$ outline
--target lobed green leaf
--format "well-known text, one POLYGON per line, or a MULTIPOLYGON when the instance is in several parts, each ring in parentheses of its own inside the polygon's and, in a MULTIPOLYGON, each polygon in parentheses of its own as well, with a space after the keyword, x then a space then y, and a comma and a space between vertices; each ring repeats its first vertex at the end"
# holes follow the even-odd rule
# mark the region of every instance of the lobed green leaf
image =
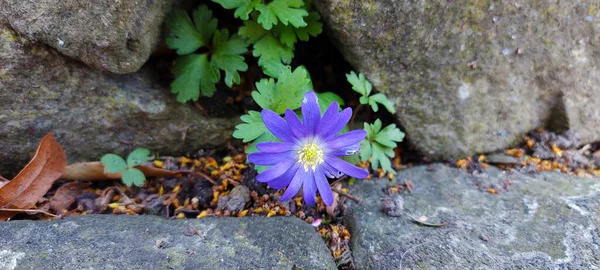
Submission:
POLYGON ((261 117, 261 113, 256 111, 249 111, 248 114, 244 115, 240 117, 244 123, 237 125, 235 130, 232 136, 239 139, 242 139, 244 143, 249 142, 256 139, 268 131, 261 117))
POLYGON ((291 68, 288 67, 281 72, 278 81, 276 83, 274 79, 263 79, 256 83, 257 91, 252 91, 252 96, 259 106, 260 106, 264 109, 268 109, 282 115, 288 108, 293 110, 301 106, 301 104, 304 94, 312 88, 312 83, 308 74, 308 73, 304 67, 299 67, 294 70, 294 72, 291 72, 291 68))
POLYGON ((186 12, 181 10, 174 10, 167 14, 165 19, 168 31, 168 34, 166 39, 166 43, 169 48, 176 50, 177 54, 182 55, 192 53, 201 47, 206 46, 206 44, 202 34, 198 32, 186 12))
POLYGON ((124 184, 128 186, 133 186, 131 185, 139 186, 139 187, 143 186, 146 180, 146 178, 144 174, 138 169, 134 168, 130 168, 124 172, 123 173, 121 177, 124 184))
POLYGON ((103 165, 104 163, 104 172, 107 173, 117 173, 125 171, 127 168, 127 164, 123 158, 115 154, 106 154, 100 160, 103 165))
POLYGON ((241 79, 238 71, 246 71, 248 67, 244 60, 244 57, 240 55, 247 51, 247 45, 245 40, 238 35, 234 35, 230 39, 227 30, 222 30, 216 32, 213 38, 213 43, 214 51, 211 60, 211 66, 224 70, 226 75, 225 82, 228 87, 232 87, 234 83, 239 84, 241 79))
POLYGON ((149 161, 151 158, 150 154, 150 150, 143 148, 137 148, 128 155, 127 160, 127 166, 129 167, 133 167, 149 161))
POLYGON ((260 4, 261 0, 214 0, 212 1, 222 5, 226 9, 236 9, 233 17, 239 18, 243 20, 249 20, 249 14, 260 4))
POLYGON ((217 69, 210 64, 206 54, 192 54, 190 55, 182 56, 177 59, 173 71, 176 77, 175 81, 171 85, 171 92, 177 94, 177 100, 183 103, 190 100, 197 101, 199 97, 200 91, 204 95, 209 97, 213 95, 216 89, 215 85, 219 80, 220 76, 217 69))

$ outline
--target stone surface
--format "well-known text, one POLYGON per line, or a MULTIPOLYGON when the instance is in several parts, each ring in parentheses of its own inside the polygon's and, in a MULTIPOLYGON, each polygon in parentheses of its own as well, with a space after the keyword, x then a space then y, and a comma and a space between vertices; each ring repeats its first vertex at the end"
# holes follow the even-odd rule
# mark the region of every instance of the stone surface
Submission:
POLYGON ((409 139, 431 156, 459 158, 476 153, 488 152, 507 147, 520 140, 523 134, 541 126, 548 126, 556 130, 573 129, 581 135, 582 144, 600 139, 600 103, 597 87, 600 83, 600 61, 598 57, 600 37, 600 17, 594 1, 449 1, 443 0, 425 1, 396 1, 325 0, 313 2, 322 15, 329 33, 347 59, 357 71, 364 73, 379 91, 385 92, 396 104, 398 119, 406 129, 409 139))
POLYGON ((11 269, 335 269, 335 265, 327 247, 313 227, 294 217, 268 218, 263 217, 249 218, 210 218, 198 220, 166 220, 153 216, 127 216, 91 215, 89 216, 72 217, 54 221, 15 221, 4 223, 0 227, 0 262, 11 269), (190 233, 190 224, 200 231, 203 237, 190 233))
MULTIPOLYGON (((18 172, 32 156, 41 138, 48 132, 53 132, 59 143, 65 148, 69 161, 98 160, 103 154, 111 152, 123 155, 137 147, 144 147, 165 155, 176 155, 195 152, 201 147, 217 147, 230 137, 238 118, 234 111, 229 116, 206 118, 193 105, 177 103, 167 86, 158 84, 151 70, 145 69, 139 73, 120 75, 104 73, 61 55, 47 46, 29 43, 8 28, 0 26, 0 175, 7 171, 18 172)), ((226 112, 226 104, 222 110, 226 112)))
POLYGON ((92 4, 87 1, 69 0, 1 0, 0 5, 0 21, 8 22, 15 31, 31 40, 41 42, 54 48, 63 54, 78 59, 91 66, 116 73, 128 73, 137 71, 147 60, 152 52, 160 42, 163 18, 171 8, 172 0, 99 1, 92 4))
POLYGON ((352 206, 347 218, 347 226, 351 229, 353 253, 357 269, 598 269, 600 265, 600 213, 600 181, 596 179, 580 178, 554 172, 526 175, 515 172, 505 172, 492 167, 482 174, 474 176, 458 169, 440 165, 420 166, 400 171, 396 178, 398 184, 408 179, 414 183, 413 192, 403 195, 403 215, 399 217, 390 217, 381 210, 387 196, 383 191, 390 184, 388 180, 360 181, 353 189, 353 195, 363 198, 363 203, 352 206), (428 216, 427 222, 435 224, 448 223, 443 227, 428 227, 415 223, 408 217, 407 213, 416 218, 428 216), (502 190, 500 194, 490 194, 485 191, 489 186, 502 190), (503 185, 508 180, 514 181, 507 191, 503 191, 503 185))

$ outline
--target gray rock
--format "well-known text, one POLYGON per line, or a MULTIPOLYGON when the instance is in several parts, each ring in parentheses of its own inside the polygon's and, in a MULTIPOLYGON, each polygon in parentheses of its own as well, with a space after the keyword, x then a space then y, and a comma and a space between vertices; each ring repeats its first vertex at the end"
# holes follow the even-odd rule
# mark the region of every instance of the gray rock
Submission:
POLYGON ((238 116, 205 118, 193 105, 178 103, 167 87, 158 84, 151 70, 145 69, 140 73, 121 75, 104 73, 58 54, 55 50, 46 46, 29 43, 8 28, 0 26, 0 174, 21 169, 32 156, 41 138, 48 132, 53 132, 65 150, 70 162, 99 159, 103 154, 111 152, 124 155, 136 147, 144 147, 165 155, 178 155, 195 151, 204 146, 215 147, 221 145, 231 134, 238 120, 238 116))
POLYGON ((313 227, 294 217, 268 218, 261 217, 239 218, 210 218, 198 220, 166 220, 153 216, 131 216, 89 215, 53 221, 16 221, 4 223, 0 227, 0 263, 9 269, 302 269, 335 269, 335 265, 327 247, 313 227), (191 234, 190 225, 194 226, 203 235, 191 234))
POLYGON ((520 0, 508 2, 473 1, 469 2, 439 0, 429 1, 350 1, 324 0, 313 2, 326 23, 328 31, 345 57, 357 71, 364 73, 374 86, 396 102, 397 117, 406 129, 409 138, 425 152, 435 157, 456 158, 506 148, 521 140, 523 134, 541 126, 548 126, 555 130, 573 129, 581 135, 581 144, 600 140, 600 99, 596 98, 600 81, 600 59, 596 55, 599 49, 600 14, 588 2, 568 1, 534 1, 520 0))
POLYGON ((492 166, 483 174, 473 176, 461 170, 437 164, 433 167, 419 166, 400 171, 397 176, 398 182, 410 179, 414 184, 413 192, 404 195, 404 214, 400 217, 389 217, 381 210, 383 191, 390 181, 361 181, 353 190, 353 195, 363 199, 363 203, 351 207, 351 211, 346 218, 352 234, 352 248, 357 269, 443 269, 597 269, 600 265, 599 229, 600 185, 597 179, 580 178, 554 172, 548 172, 532 175, 501 171, 492 166), (479 183, 501 182, 508 179, 514 181, 507 191, 497 194, 490 194, 477 188, 479 183), (442 227, 428 227, 415 223, 408 215, 415 217, 426 216, 429 224, 447 223, 442 227))
POLYGON ((117 73, 128 73, 137 71, 146 61, 152 52, 161 41, 161 27, 164 17, 171 7, 172 0, 103 1, 99 1, 92 4, 86 1, 68 0, 2 0, 0 4, 0 21, 8 22, 15 31, 31 40, 41 42, 54 48, 64 54, 82 61, 87 64, 96 68, 117 73))
POLYGON ((238 185, 232 189, 229 195, 219 197, 217 207, 218 209, 223 210, 227 209, 228 210, 236 213, 242 211, 247 203, 250 202, 251 197, 250 196, 250 192, 248 188, 242 185, 238 185))

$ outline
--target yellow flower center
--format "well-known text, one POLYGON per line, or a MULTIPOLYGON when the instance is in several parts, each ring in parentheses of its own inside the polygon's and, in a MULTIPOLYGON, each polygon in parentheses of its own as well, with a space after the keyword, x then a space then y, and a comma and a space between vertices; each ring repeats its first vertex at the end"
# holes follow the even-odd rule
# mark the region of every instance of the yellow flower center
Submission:
POLYGON ((310 143, 305 145, 299 150, 296 152, 299 154, 298 161, 299 163, 303 164, 305 171, 308 171, 309 165, 314 172, 316 170, 316 166, 324 162, 323 157, 323 152, 315 143, 310 143))

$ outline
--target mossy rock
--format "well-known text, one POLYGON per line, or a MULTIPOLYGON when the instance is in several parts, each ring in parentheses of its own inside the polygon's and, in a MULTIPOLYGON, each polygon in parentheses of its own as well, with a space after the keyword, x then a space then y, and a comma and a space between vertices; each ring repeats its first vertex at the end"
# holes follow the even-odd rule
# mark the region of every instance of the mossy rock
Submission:
POLYGON ((549 1, 448 1, 444 0, 422 1, 347 1, 325 0, 313 1, 326 23, 328 32, 346 58, 357 71, 364 73, 377 89, 395 101, 398 119, 405 128, 410 139, 427 154, 442 158, 458 158, 480 152, 488 152, 511 146, 521 139, 524 134, 542 125, 557 131, 572 129, 581 134, 582 144, 600 139, 600 101, 597 88, 600 84, 599 31, 597 2, 549 1))
POLYGON ((157 82, 151 68, 145 68, 136 74, 116 75, 100 71, 63 56, 47 46, 28 42, 7 27, 0 24, 0 128, 0 174, 18 172, 33 155, 38 143, 45 134, 52 132, 65 150, 70 162, 90 160, 98 160, 104 153, 115 153, 124 155, 136 147, 144 147, 163 155, 191 154, 203 147, 217 148, 230 138, 235 125, 239 122, 239 116, 233 111, 228 116, 207 118, 192 105, 178 103, 167 87, 157 82))

